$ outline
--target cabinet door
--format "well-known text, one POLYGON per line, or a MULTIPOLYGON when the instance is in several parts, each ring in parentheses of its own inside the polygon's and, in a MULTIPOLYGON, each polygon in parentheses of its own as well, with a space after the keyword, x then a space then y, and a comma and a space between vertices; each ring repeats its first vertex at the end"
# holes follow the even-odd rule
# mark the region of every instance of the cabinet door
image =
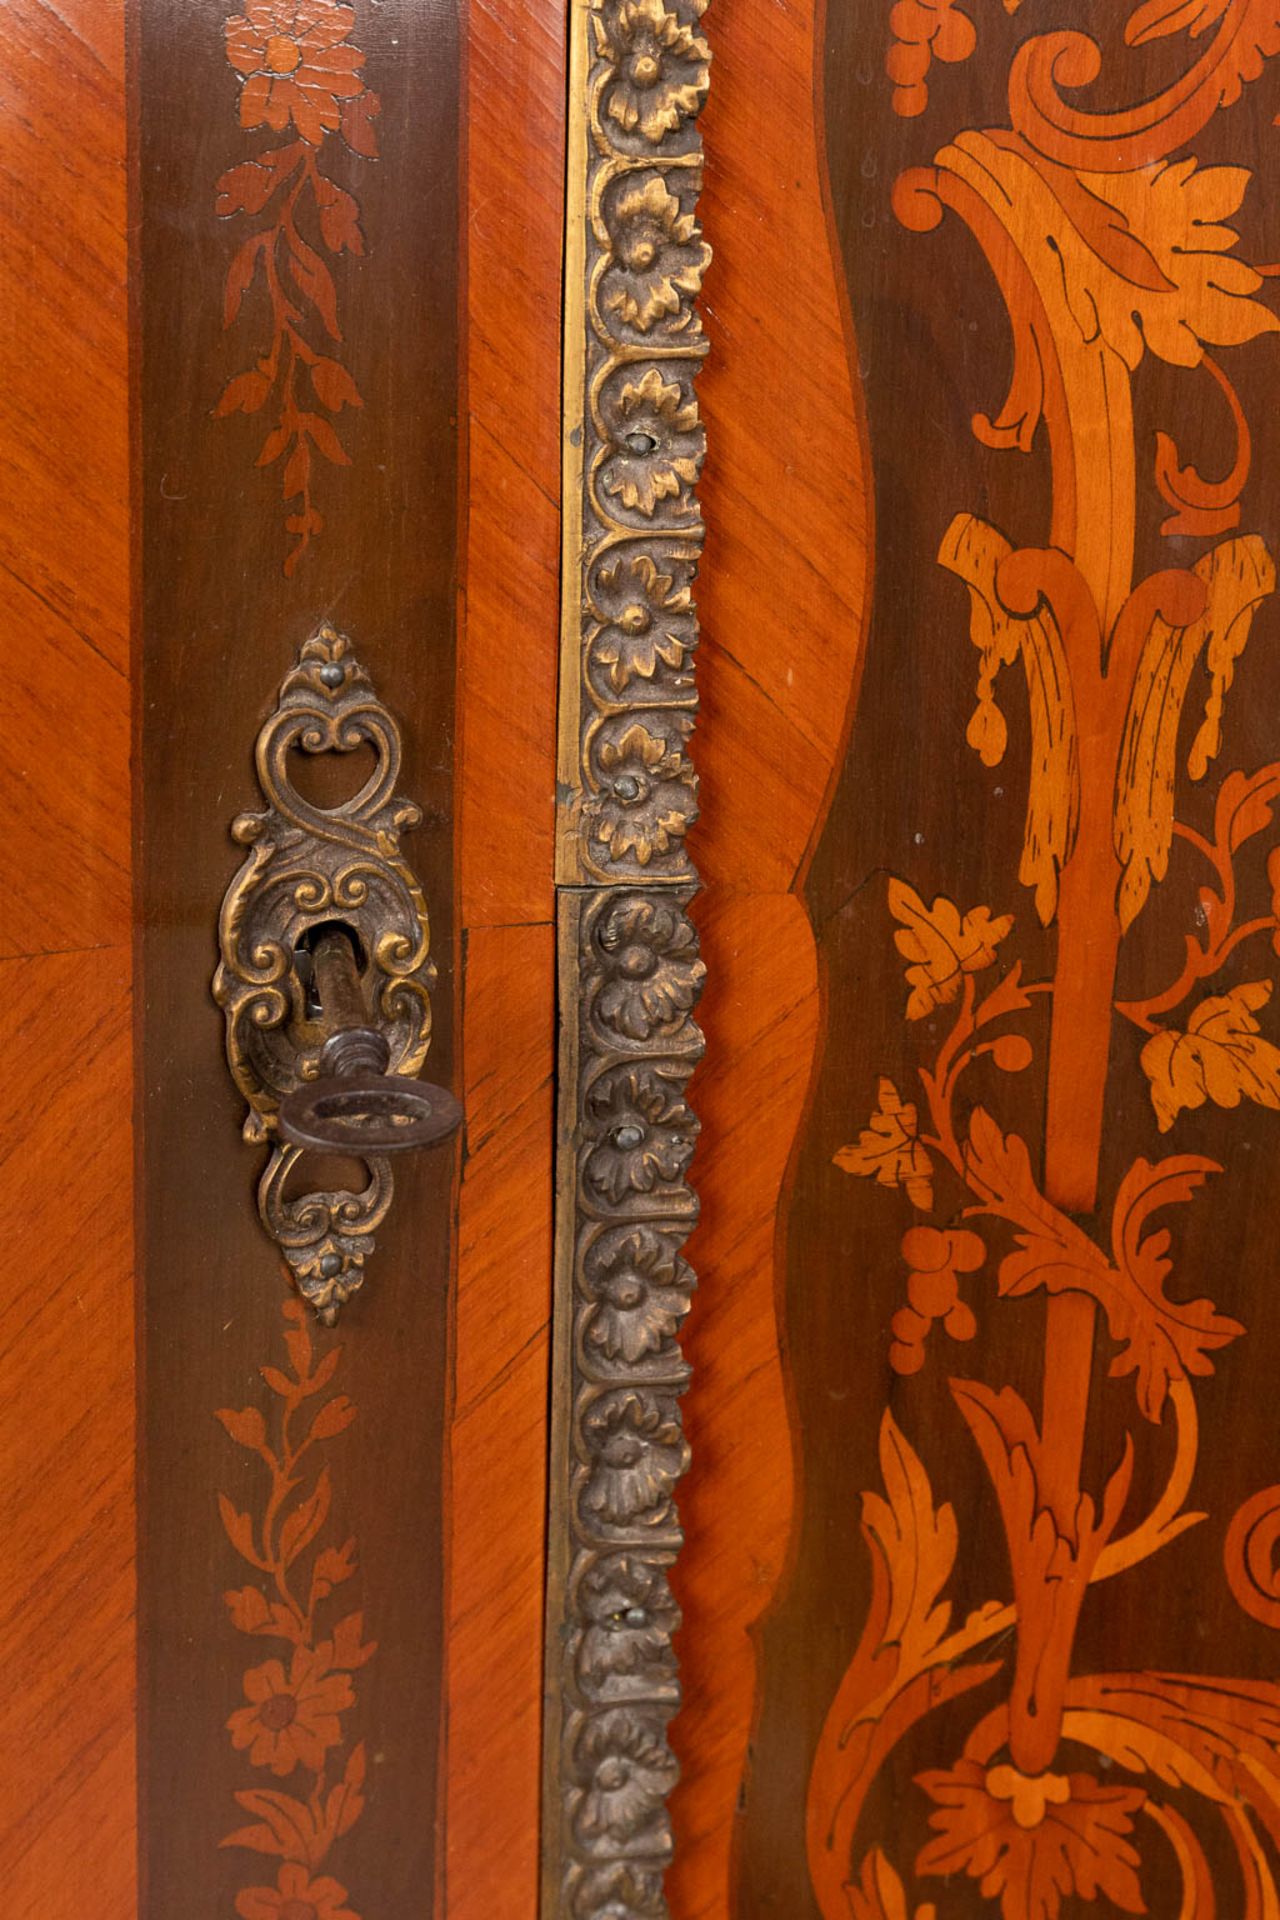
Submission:
POLYGON ((565 1920, 918 1920, 1140 1912, 1262 1920, 1280 1909, 1279 1468, 1268 1412, 1280 1036, 1273 1017, 1280 778, 1274 655, 1277 19, 1259 0, 884 4, 590 0, 499 9, 426 0, 71 0, 57 11, 16 0, 0 22, 9 286, 3 577, 13 636, 1 758, 10 832, 2 1144, 16 1201, 0 1355, 7 1645, 0 1866, 20 1920, 560 1916, 565 1920))
MULTIPOLYGON (((651 1765, 647 1860, 675 1914, 834 1920, 1121 1913, 1264 1915, 1276 1906, 1280 1826, 1277 1539, 1280 1469, 1271 1410, 1280 1039, 1274 1005, 1280 732, 1276 720, 1276 19, 1270 6, 902 4, 712 9, 695 28, 713 52, 701 218, 716 255, 706 276, 701 681, 699 871, 707 1063, 690 1096, 704 1123, 683 1431, 692 1451, 671 1552, 684 1706, 668 1730, 682 1778, 651 1765)), ((630 68, 585 97, 633 139, 647 111, 630 68)), ((613 1807, 616 1855, 634 1842, 640 1787, 613 1807)), ((603 5, 593 60, 609 60, 622 15, 603 5)), ((650 1912, 637 1866, 622 1907, 650 1912)), ((691 54, 672 28, 664 75, 691 54)))
POLYGON ((3 1307, 4 1598, 9 1638, 0 1847, 8 1911, 27 1920, 178 1915, 297 1919, 534 1912, 538 1873, 554 1033, 554 797, 564 33, 557 6, 523 5, 518 24, 433 0, 251 0, 246 4, 14 5, 4 15, 7 318, 5 586, 13 644, 3 752, 11 858, 4 952, 11 1283, 3 1307), (352 1123, 414 1126, 423 1085, 452 1089, 466 1113, 463 1133, 395 1161, 313 1101, 322 1151, 285 1138, 286 1083, 351 1067, 320 1047, 366 1028, 390 1091, 360 1094, 352 1123), (345 952, 335 987, 319 957, 325 927, 345 952))

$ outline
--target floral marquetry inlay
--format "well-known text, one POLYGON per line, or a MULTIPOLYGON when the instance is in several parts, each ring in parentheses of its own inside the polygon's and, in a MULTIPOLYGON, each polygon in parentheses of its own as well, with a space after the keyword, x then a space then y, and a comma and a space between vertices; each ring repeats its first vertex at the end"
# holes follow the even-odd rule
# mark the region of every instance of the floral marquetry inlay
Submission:
POLYGON ((971 395, 982 463, 1029 455, 1048 484, 999 495, 1019 525, 1000 527, 944 496, 935 561, 954 581, 953 626, 935 645, 972 650, 973 707, 922 711, 914 752, 941 753, 930 722, 963 735, 993 782, 1014 779, 1020 844, 1006 862, 996 814, 973 828, 990 858, 978 899, 959 876, 915 871, 882 881, 884 951, 896 951, 903 1047, 871 1064, 857 1134, 833 1155, 838 1173, 878 1186, 903 1291, 885 1333, 895 1392, 879 1418, 879 1475, 862 1489, 860 1521, 872 1596, 815 1746, 807 1802, 808 1873, 823 1920, 923 1920, 988 1907, 1003 1920, 1050 1920, 1078 1910, 1205 1919, 1280 1913, 1280 1686, 1232 1673, 1235 1652, 1214 1651, 1213 1603, 1280 1628, 1280 1488, 1261 1488, 1232 1513, 1199 1511, 1200 1400, 1248 1337, 1235 1264, 1196 1224, 1229 1215, 1241 1171, 1227 1144, 1252 1109, 1252 1144, 1280 1106, 1280 1032, 1275 1019, 1280 739, 1258 765, 1231 765, 1232 682, 1275 618, 1269 505, 1251 470, 1272 418, 1245 406, 1249 347, 1280 331, 1272 260, 1250 258, 1252 168, 1220 161, 1231 128, 1249 157, 1275 137, 1267 114, 1226 120, 1280 52, 1280 10, 1254 0, 1145 4, 1098 12, 1098 41, 1039 0, 1018 8, 1019 33, 995 32, 994 8, 900 0, 887 13, 891 112, 919 124, 918 159, 892 185, 897 247, 924 249, 947 221, 968 231, 972 269, 996 285, 1007 323, 994 363, 1008 374, 1003 401, 971 395), (1115 1580, 1117 1617, 1165 1580, 1180 1607, 1188 1577, 1159 1556, 1195 1527, 1216 1530, 1222 1589, 1197 1617, 1206 1672, 1095 1672, 1098 1641, 1079 1632, 1095 1586, 1115 1580), (993 59, 998 40, 1004 125, 928 127, 965 95, 932 66, 993 59), (975 1542, 973 1509, 938 1497, 955 1465, 936 1443, 943 1428, 963 1437, 1005 1544, 996 1555, 975 1542), (1194 415, 1167 402, 1194 381, 1229 449, 1207 478, 1176 447, 1194 415), (1011 1377, 1011 1303, 1038 1301, 1036 1374, 1011 1377), (892 1769, 897 1821, 869 1830, 892 1769), (1165 42, 1140 85, 1131 50, 1165 42), (1104 1401, 1115 1447, 1093 1446, 1104 1401), (1214 120, 1214 158, 1196 150, 1214 120))
POLYGON ((226 384, 215 413, 260 416, 267 426, 257 445, 255 465, 277 469, 290 546, 283 567, 290 575, 325 521, 315 501, 317 465, 349 466, 341 415, 364 405, 359 386, 344 361, 338 285, 328 260, 366 252, 359 202, 332 171, 333 135, 356 161, 377 159, 379 99, 364 79, 365 52, 351 39, 357 25, 355 8, 336 0, 249 0, 245 11, 225 19, 225 54, 239 84, 238 119, 245 133, 273 135, 218 178, 215 213, 236 223, 240 237, 226 274, 222 324, 247 329, 266 319, 249 364, 226 384))
POLYGON ((217 1413, 229 1437, 259 1463, 259 1495, 242 1511, 225 1493, 218 1496, 223 1527, 249 1581, 224 1594, 231 1626, 257 1646, 242 1678, 243 1701, 226 1720, 231 1746, 246 1767, 245 1784, 234 1793, 242 1821, 220 1843, 250 1859, 235 1904, 239 1920, 362 1920, 331 1868, 365 1807, 366 1751, 352 1733, 361 1670, 378 1650, 365 1639, 363 1613, 347 1599, 358 1571, 355 1539, 332 1531, 333 1478, 325 1455, 356 1419, 356 1405, 334 1386, 342 1360, 339 1346, 318 1355, 304 1304, 291 1297, 283 1303, 283 1363, 260 1368, 267 1401, 217 1413))

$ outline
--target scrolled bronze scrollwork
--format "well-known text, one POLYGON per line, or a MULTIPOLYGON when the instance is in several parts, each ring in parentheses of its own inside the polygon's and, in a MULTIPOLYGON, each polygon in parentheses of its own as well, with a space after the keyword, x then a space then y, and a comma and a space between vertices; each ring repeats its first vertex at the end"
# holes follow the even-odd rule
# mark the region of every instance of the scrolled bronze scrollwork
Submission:
POLYGON ((306 641, 256 739, 255 764, 266 808, 237 816, 230 830, 247 854, 223 901, 213 993, 225 1014, 227 1062, 247 1107, 243 1136, 272 1150, 259 1185, 259 1215, 304 1296, 327 1324, 361 1285, 374 1233, 390 1207, 394 1181, 384 1151, 361 1154, 369 1178, 362 1189, 289 1193, 289 1181, 305 1168, 303 1149, 282 1135, 280 1106, 327 1070, 326 1041, 332 1043, 310 980, 307 956, 316 935, 337 926, 351 944, 354 969, 389 1080, 415 1078, 424 1063, 431 1037, 431 988, 435 979, 427 905, 420 884, 400 852, 400 835, 422 819, 417 804, 396 794, 402 765, 400 731, 345 637, 326 625, 306 641), (293 756, 345 756, 364 749, 372 766, 357 791, 327 806, 299 790, 293 756))

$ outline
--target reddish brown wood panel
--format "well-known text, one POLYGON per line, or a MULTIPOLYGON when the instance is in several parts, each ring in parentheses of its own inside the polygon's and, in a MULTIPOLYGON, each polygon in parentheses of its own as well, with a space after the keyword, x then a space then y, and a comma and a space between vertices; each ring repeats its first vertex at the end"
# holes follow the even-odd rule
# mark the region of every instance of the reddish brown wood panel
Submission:
POLYGON ((551 1200, 548 1157, 555 1012, 546 991, 554 950, 549 927, 478 927, 469 933, 464 1003, 469 1148, 460 1201, 453 1410, 450 1431, 450 1578, 448 1668, 446 1914, 480 1920, 490 1911, 534 1911, 538 1868, 542 1626, 551 1200))
POLYGON ((446 1912, 452 1920, 534 1912, 538 1885, 555 1021, 553 858, 556 682, 559 623, 559 366, 566 29, 560 0, 530 0, 512 17, 477 1, 468 9, 466 208, 466 534, 459 648, 460 809, 459 918, 464 943, 462 1057, 469 1131, 459 1201, 450 1474, 446 1912), (520 166, 511 165, 512 128, 519 129, 520 166))
POLYGON ((554 796, 545 772, 554 761, 554 692, 548 696, 548 618, 558 606, 560 285, 564 212, 565 19, 556 0, 524 0, 514 17, 472 0, 467 12, 465 296, 466 522, 460 665, 462 750, 469 772, 458 801, 462 820, 459 878, 466 927, 550 919, 554 796), (512 165, 513 129, 520 163, 512 165))
POLYGON ((134 1487, 129 838, 129 574, 124 49, 119 10, 80 0, 54 10, 21 0, 0 15, 0 238, 8 265, 0 350, 7 488, 0 534, 0 595, 9 642, 5 699, 0 704, 0 796, 5 822, 6 915, 0 942, 0 1044, 6 1063, 0 1107, 0 1154, 10 1223, 9 1274, 0 1311, 0 1618, 11 1678, 0 1702, 0 1844, 7 1909, 19 1920, 93 1911, 107 1920, 132 1920, 136 1909, 134 1789, 134 1487))
POLYGON ((709 447, 700 493, 709 532, 700 580, 700 817, 691 848, 706 885, 696 908, 708 978, 699 1014, 709 1045, 691 1095, 703 1127, 695 1171, 703 1218, 689 1250, 700 1284, 683 1344, 695 1372, 684 1410, 694 1461, 680 1498, 687 1539, 674 1578, 686 1622, 678 1641, 686 1703, 671 1733, 684 1773, 672 1801, 677 1853, 667 1880, 678 1920, 718 1920, 730 1909, 733 1845, 756 1699, 758 1634, 786 1565, 796 1501, 776 1298, 785 1253, 777 1229, 786 1173, 807 1095, 822 1002, 813 937, 797 894, 840 755, 861 659, 866 534, 859 419, 850 369, 842 282, 827 220, 820 121, 813 80, 822 42, 821 8, 750 4, 716 6, 705 20, 715 64, 702 124, 707 166, 700 218, 715 253, 705 288, 705 323, 713 350, 698 385, 709 447))
POLYGON ((736 1912, 863 1920, 946 1914, 1046 1920, 1077 1912, 1263 1916, 1280 1899, 1280 1692, 1276 1687, 1275 1215, 1280 1059, 1275 1027, 1276 551, 1276 48, 1274 11, 1225 0, 1206 8, 1061 3, 998 9, 895 5, 870 40, 865 10, 831 11, 819 70, 832 207, 851 304, 876 520, 865 672, 839 783, 803 888, 824 984, 818 1065, 786 1196, 778 1310, 798 1496, 788 1564, 761 1634, 760 1693, 744 1792, 736 1912))
MULTIPOLYGON (((23 471, 2 534, 12 627, 24 635, 2 721, 15 888, 6 925, 12 1113, 4 1128, 15 1191, 46 1191, 48 1164, 59 1163, 57 1194, 27 1213, 18 1252, 27 1280, 8 1296, 5 1460, 15 1463, 6 1498, 6 1628, 30 1682, 7 1696, 6 1749, 24 1762, 7 1773, 3 1800, 15 1912, 39 1920, 76 1905, 119 1916, 135 1912, 132 1567, 133 1509, 128 1000, 128 663, 123 45, 99 8, 9 11, 5 18, 7 171, 26 183, 5 227, 9 259, 24 262, 5 331, 9 443, 23 471), (67 779, 67 734, 75 740, 75 779, 67 779)), ((472 156, 470 422, 472 487, 459 732, 477 776, 468 786, 459 870, 465 957, 466 1085, 474 1122, 460 1203, 455 1373, 449 1747, 446 1752, 451 1914, 531 1901, 536 1875, 549 1238, 552 969, 550 880, 557 612, 558 322, 563 76, 562 20, 549 8, 514 37, 479 7, 471 21, 472 156), (529 130, 530 166, 519 180, 500 161, 513 97, 529 130), (509 831, 511 790, 525 794, 520 833, 509 831), (495 1846, 495 1805, 506 1837, 495 1846)), ((146 1817, 170 1817, 169 1780, 146 1817)))

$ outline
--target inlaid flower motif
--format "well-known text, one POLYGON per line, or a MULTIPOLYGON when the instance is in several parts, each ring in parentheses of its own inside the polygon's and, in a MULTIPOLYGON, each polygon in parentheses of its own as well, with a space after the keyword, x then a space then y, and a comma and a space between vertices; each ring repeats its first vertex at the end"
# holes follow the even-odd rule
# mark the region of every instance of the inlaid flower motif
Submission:
POLYGON ((623 0, 608 15, 593 15, 598 53, 615 67, 617 76, 607 90, 605 111, 626 133, 637 134, 655 145, 699 111, 705 97, 709 78, 710 51, 706 40, 692 30, 661 0, 623 0))
POLYGON ((706 969, 699 956, 697 934, 687 916, 677 907, 662 900, 648 900, 633 894, 625 896, 603 920, 595 937, 605 979, 596 1003, 598 1016, 615 1031, 639 1041, 649 1037, 656 1028, 670 1025, 689 1012, 699 995, 706 969))
POLYGON ((952 1768, 919 1774, 917 1780, 937 1805, 928 1822, 934 1833, 916 1858, 916 1873, 953 1879, 962 1872, 977 1882, 989 1901, 1001 1897, 1004 1914, 1031 1912, 1022 1897, 1029 1886, 1041 1891, 1036 1911, 1045 1920, 1057 1920, 1064 1896, 1085 1905, 1100 1902, 1131 1914, 1146 1913, 1139 1880, 1140 1857, 1133 1839, 1133 1819, 1146 1800, 1141 1788, 1117 1784, 1102 1786, 1087 1775, 1046 1772, 1030 1778, 1006 1763, 987 1770, 975 1760, 963 1758, 952 1768))
POLYGON ((582 1601, 588 1624, 579 1655, 580 1670, 586 1685, 599 1689, 612 1680, 638 1680, 647 1686, 675 1680, 676 1664, 671 1641, 682 1620, 664 1571, 633 1554, 615 1555, 595 1565, 582 1581, 582 1601))
POLYGON ((679 383, 665 379, 660 369, 650 366, 638 380, 625 382, 611 411, 611 445, 602 469, 601 484, 606 494, 619 500, 624 507, 651 517, 660 501, 676 497, 696 483, 705 453, 705 434, 699 423, 696 403, 685 398, 679 383))
POLYGON ((299 1646, 294 1652, 287 1676, 282 1662, 274 1659, 245 1672, 243 1683, 248 1705, 236 1710, 226 1723, 236 1750, 248 1749, 251 1764, 267 1767, 280 1778, 290 1773, 298 1763, 317 1773, 323 1768, 325 1752, 340 1742, 342 1735, 338 1715, 354 1703, 350 1673, 331 1671, 328 1655, 299 1646))
POLYGON ((584 1277, 586 1289, 596 1303, 586 1325, 586 1342, 611 1361, 623 1360, 631 1365, 673 1341, 688 1310, 695 1276, 669 1237, 649 1226, 615 1230, 596 1241, 587 1258, 584 1277))
POLYGON ((652 682, 660 663, 676 675, 678 687, 691 686, 691 678, 681 672, 698 639, 690 582, 678 582, 675 573, 662 571, 648 554, 613 557, 600 568, 595 585, 594 598, 603 623, 592 644, 592 661, 606 669, 605 678, 613 693, 623 693, 637 678, 652 682))
POLYGON ((591 806, 592 837, 606 846, 615 863, 631 853, 641 867, 647 866, 655 854, 664 854, 683 837, 697 815, 693 767, 679 739, 663 738, 636 721, 617 738, 603 740, 595 757, 603 783, 591 806))
POLYGON ((694 214, 682 212, 681 204, 656 174, 621 191, 607 216, 614 254, 602 288, 602 307, 624 325, 646 334, 660 321, 684 313, 683 327, 699 325, 691 303, 698 292, 711 257, 711 249, 703 240, 694 214))
POLYGON ((699 1124, 679 1092, 650 1069, 635 1068, 603 1078, 592 1090, 588 1100, 589 1117, 598 1140, 587 1162, 587 1177, 591 1185, 616 1206, 630 1193, 650 1193, 658 1183, 682 1180, 694 1152, 699 1124))
POLYGON ((630 1712, 616 1711, 599 1715, 587 1723, 579 1744, 579 1762, 585 1786, 576 1821, 582 1834, 590 1838, 607 1838, 613 1842, 633 1840, 647 1829, 658 1828, 657 1845, 664 1845, 666 1822, 664 1800, 678 1778, 678 1766, 661 1729, 630 1712))
POLYGON ((582 1502, 591 1513, 613 1525, 661 1522, 668 1511, 674 1485, 687 1465, 687 1449, 675 1413, 674 1403, 661 1401, 652 1394, 621 1390, 598 1399, 583 1419, 583 1437, 593 1461, 582 1502))
POLYGON ((225 27, 227 59, 242 78, 240 121, 245 130, 265 125, 280 133, 292 122, 301 138, 318 147, 328 131, 339 128, 345 102, 359 97, 365 89, 360 73, 366 55, 345 43, 355 23, 355 9, 336 0, 247 0, 245 12, 228 18, 225 27))
POLYGON ((359 1920, 359 1916, 346 1905, 347 1889, 330 1877, 312 1878, 306 1867, 292 1862, 280 1867, 276 1887, 255 1886, 243 1889, 236 1897, 235 1910, 242 1920, 359 1920))

